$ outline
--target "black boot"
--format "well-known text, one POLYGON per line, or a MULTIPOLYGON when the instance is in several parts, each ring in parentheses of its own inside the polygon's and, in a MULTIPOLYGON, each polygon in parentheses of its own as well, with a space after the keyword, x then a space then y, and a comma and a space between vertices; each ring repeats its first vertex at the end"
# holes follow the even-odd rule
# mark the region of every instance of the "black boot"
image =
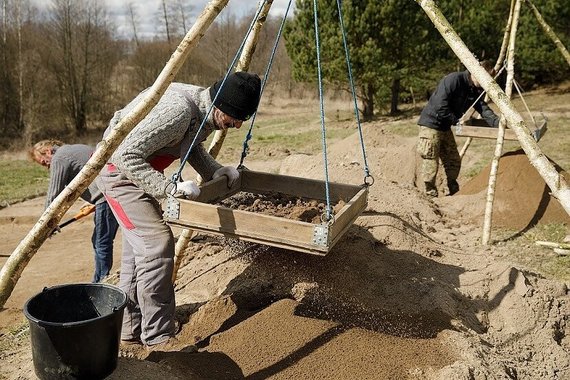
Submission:
POLYGON ((430 182, 424 182, 425 186, 425 194, 430 197, 436 197, 438 196, 438 192, 436 187, 435 184, 434 184, 430 182))
POLYGON ((459 185, 456 180, 450 180, 452 181, 448 181, 448 186, 449 194, 447 195, 453 195, 459 191, 459 185))

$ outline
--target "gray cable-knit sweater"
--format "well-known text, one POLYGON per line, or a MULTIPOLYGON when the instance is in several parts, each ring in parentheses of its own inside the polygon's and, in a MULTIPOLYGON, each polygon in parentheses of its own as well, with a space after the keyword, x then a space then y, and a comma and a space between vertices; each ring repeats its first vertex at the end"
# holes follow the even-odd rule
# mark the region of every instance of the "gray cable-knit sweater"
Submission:
MULTIPOLYGON (((46 209, 49 205, 74 178, 78 174, 94 152, 94 148, 81 144, 67 144, 55 149, 50 165, 50 180, 45 205, 46 209)), ((101 192, 97 187, 93 181, 80 197, 91 204, 98 204, 105 200, 101 192)))
MULTIPOLYGON (((118 170, 139 187, 152 196, 158 199, 164 198, 167 191, 173 186, 163 173, 164 169, 169 166, 172 162, 185 156, 211 104, 211 98, 207 89, 192 85, 180 83, 172 83, 158 103, 149 113, 125 138, 110 158, 110 163, 114 164, 118 170)), ((202 144, 215 129, 212 118, 212 112, 197 138, 187 162, 206 180, 210 180, 214 172, 222 166, 208 153, 202 144)), ((146 89, 125 107, 115 113, 104 134, 105 138, 114 126, 138 104, 144 99, 146 89)))

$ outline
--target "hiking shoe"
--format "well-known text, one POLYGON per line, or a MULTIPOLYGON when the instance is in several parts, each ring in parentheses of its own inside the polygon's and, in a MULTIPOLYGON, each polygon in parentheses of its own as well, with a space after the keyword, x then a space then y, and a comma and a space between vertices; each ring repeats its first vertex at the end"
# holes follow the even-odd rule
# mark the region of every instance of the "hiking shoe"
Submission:
POLYGON ((438 196, 438 192, 436 186, 433 184, 429 182, 425 182, 425 194, 430 197, 434 197, 434 198, 438 196))
POLYGON ((449 181, 448 184, 449 196, 453 195, 459 191, 459 185, 456 180, 452 180, 454 181, 449 181))
POLYGON ((424 193, 429 197, 435 198, 438 197, 438 193, 437 190, 428 190, 424 193))
POLYGON ((162 352, 171 352, 175 351, 186 352, 196 352, 197 348, 195 345, 187 344, 179 340, 175 337, 171 336, 166 340, 160 343, 152 345, 146 345, 145 348, 147 352, 161 351, 162 352))
POLYGON ((131 339, 127 340, 121 340, 119 346, 119 357, 132 358, 139 358, 142 351, 144 347, 142 341, 139 339, 131 339))

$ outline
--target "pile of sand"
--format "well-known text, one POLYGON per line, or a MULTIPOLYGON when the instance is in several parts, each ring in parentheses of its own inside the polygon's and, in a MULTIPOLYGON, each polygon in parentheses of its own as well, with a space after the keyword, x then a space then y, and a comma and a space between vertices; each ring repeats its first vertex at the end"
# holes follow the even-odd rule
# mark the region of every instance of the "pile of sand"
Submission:
MULTIPOLYGON (((493 225, 513 229, 526 229, 539 223, 543 224, 550 223, 565 223, 570 225, 570 217, 562 207, 559 202, 550 195, 550 190, 536 169, 531 165, 527 156, 521 149, 511 152, 507 152, 500 158, 496 184, 493 214, 493 225)), ((482 217, 484 210, 484 201, 486 196, 490 170, 490 165, 482 170, 479 174, 463 185, 457 196, 474 196, 472 201, 477 203, 479 207, 470 208, 475 212, 471 217, 476 220, 482 217)), ((553 162, 559 173, 569 178, 557 164, 553 162)))

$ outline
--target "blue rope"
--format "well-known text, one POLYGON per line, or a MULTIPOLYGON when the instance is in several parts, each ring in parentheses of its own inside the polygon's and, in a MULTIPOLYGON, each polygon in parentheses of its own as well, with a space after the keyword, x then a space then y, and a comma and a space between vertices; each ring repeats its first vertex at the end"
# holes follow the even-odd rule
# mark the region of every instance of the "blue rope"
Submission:
POLYGON ((176 183, 181 178, 181 174, 184 167, 196 142, 197 138, 207 121, 213 109, 215 101, 216 101, 220 92, 224 85, 227 78, 231 72, 235 65, 244 48, 246 41, 251 32, 260 13, 267 0, 263 0, 263 2, 258 8, 251 22, 247 32, 239 48, 223 78, 222 82, 212 102, 195 135, 183 159, 177 172, 172 175, 171 182, 176 183))
MULTIPOLYGON (((276 37, 275 41, 265 73, 260 94, 260 98, 262 98, 262 95, 269 77, 270 70, 272 66, 279 42, 291 4, 292 0, 289 0, 289 2, 276 37)), ((243 163, 249 151, 248 143, 252 137, 252 132, 256 117, 257 110, 252 117, 251 121, 250 126, 247 133, 243 143, 243 148, 238 169, 243 167, 243 163)))
POLYGON ((322 76, 320 50, 319 30, 318 25, 317 4, 317 0, 313 0, 314 10, 315 39, 316 43, 317 63, 318 79, 318 83, 320 106, 321 125, 324 167, 325 182, 326 204, 326 221, 330 221, 332 218, 332 211, 331 207, 329 183, 328 168, 326 137, 326 131, 324 117, 325 117, 324 108, 324 104, 322 82, 322 76))
POLYGON ((337 0, 337 4, 339 15, 339 21, 341 28, 342 35, 348 73, 349 80, 354 104, 354 111, 357 122, 358 129, 359 135, 363 158, 364 166, 365 177, 364 181, 366 184, 366 179, 371 176, 370 173, 366 153, 362 130, 358 109, 357 100, 353 78, 351 66, 350 61, 350 55, 347 42, 346 37, 341 6, 341 0, 337 0))

